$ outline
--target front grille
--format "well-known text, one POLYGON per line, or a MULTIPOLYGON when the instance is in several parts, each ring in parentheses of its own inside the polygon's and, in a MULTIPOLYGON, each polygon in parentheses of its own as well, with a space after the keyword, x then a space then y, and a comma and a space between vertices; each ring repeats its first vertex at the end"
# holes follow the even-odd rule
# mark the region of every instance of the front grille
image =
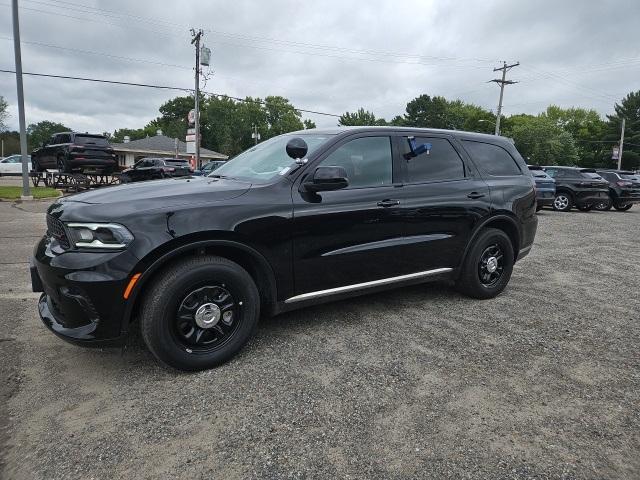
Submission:
POLYGON ((62 221, 51 215, 47 213, 47 234, 56 239, 62 248, 66 249, 70 248, 70 244, 62 221))

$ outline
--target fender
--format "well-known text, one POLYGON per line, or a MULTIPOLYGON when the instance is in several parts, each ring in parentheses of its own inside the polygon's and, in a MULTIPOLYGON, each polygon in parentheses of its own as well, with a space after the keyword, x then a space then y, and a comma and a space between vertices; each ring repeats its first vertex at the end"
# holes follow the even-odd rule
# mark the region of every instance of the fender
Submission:
MULTIPOLYGON (((210 240, 203 240, 187 243, 177 247, 163 254, 153 261, 142 273, 139 279, 136 283, 131 295, 128 299, 122 321, 121 331, 125 334, 128 333, 130 323, 134 308, 137 303, 137 298, 143 287, 152 278, 154 273, 164 266, 174 258, 188 251, 217 246, 231 248, 242 251, 250 255, 260 266, 261 270, 266 276, 268 283, 268 302, 272 305, 276 305, 277 293, 275 275, 271 266, 264 256, 259 252, 250 246, 234 240, 212 239, 210 240)), ((144 263, 145 259, 141 259, 140 263, 144 263)))
MULTIPOLYGON (((519 253, 519 247, 521 235, 520 227, 515 217, 507 214, 497 214, 486 218, 477 224, 474 229, 466 246, 459 265, 458 266, 458 271, 463 264, 481 229, 488 225, 490 222, 500 221, 509 222, 514 228, 517 233, 517 238, 515 239, 514 252, 515 257, 514 262, 516 261, 519 253)), ((507 235, 511 238, 511 236, 507 231, 507 235)))

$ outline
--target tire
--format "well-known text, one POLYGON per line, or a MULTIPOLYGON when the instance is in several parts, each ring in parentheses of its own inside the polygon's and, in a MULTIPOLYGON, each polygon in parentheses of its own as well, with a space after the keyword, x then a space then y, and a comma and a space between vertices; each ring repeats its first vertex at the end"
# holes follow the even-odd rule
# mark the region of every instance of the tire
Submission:
POLYGON ((542 210, 543 206, 541 205, 537 205, 536 208, 536 212, 538 212, 542 210))
POLYGON ((553 204, 553 210, 565 212, 570 211, 574 203, 571 194, 563 192, 557 192, 553 204))
POLYGON ((613 206, 617 211, 625 211, 629 210, 632 206, 632 204, 630 203, 626 204, 617 202, 615 202, 614 201, 613 206))
POLYGON ((67 161, 65 160, 63 156, 58 156, 57 158, 56 165, 59 173, 71 173, 71 170, 67 161))
POLYGON ((608 197, 607 199, 595 204, 593 209, 600 211, 607 211, 611 209, 612 207, 612 202, 611 198, 608 197))
POLYGON ((585 205, 577 205, 576 208, 581 211, 586 212, 591 211, 594 207, 595 206, 591 204, 587 204, 585 205))
POLYGON ((229 360, 246 344, 256 327, 260 312, 260 297, 252 277, 239 265, 224 258, 213 256, 197 256, 176 263, 158 275, 143 299, 140 320, 142 338, 149 349, 160 362, 175 369, 186 371, 196 371, 212 368, 229 360))
POLYGON ((494 298, 502 292, 508 283, 512 272, 515 258, 513 246, 509 237, 502 230, 487 228, 480 233, 474 242, 464 261, 456 286, 460 292, 470 297, 478 299, 485 299, 494 298), (496 268, 493 272, 489 272, 487 259, 496 258, 496 268), (501 257, 493 254, 500 253, 501 257), (494 276, 497 271, 498 277, 494 276), (486 279, 489 273, 490 278, 486 279))
POLYGON ((42 172, 43 170, 40 166, 38 161, 36 158, 32 158, 32 170, 35 172, 42 172))

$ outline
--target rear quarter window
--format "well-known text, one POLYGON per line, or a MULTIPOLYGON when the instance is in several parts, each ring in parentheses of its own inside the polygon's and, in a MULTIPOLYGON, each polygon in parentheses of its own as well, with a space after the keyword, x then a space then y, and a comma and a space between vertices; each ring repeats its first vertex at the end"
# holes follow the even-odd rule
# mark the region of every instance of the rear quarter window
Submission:
POLYGON ((467 140, 463 140, 462 143, 474 162, 480 170, 489 175, 494 176, 506 176, 523 175, 515 159, 503 148, 497 145, 481 142, 467 140))

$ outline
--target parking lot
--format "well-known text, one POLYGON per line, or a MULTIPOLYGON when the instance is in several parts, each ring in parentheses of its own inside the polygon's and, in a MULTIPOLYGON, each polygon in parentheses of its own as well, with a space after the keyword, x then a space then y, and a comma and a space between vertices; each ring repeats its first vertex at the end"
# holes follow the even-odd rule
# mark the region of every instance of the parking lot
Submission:
POLYGON ((640 467, 640 338, 639 251, 640 207, 626 212, 542 212, 533 253, 517 264, 506 292, 496 299, 482 302, 465 298, 443 285, 416 286, 315 307, 262 321, 254 338, 238 357, 218 369, 193 375, 163 370, 137 340, 123 350, 89 350, 71 346, 53 336, 38 322, 36 294, 30 292, 27 258, 43 229, 47 202, 0 203, 0 430, 2 479, 105 478, 638 478, 640 467))

